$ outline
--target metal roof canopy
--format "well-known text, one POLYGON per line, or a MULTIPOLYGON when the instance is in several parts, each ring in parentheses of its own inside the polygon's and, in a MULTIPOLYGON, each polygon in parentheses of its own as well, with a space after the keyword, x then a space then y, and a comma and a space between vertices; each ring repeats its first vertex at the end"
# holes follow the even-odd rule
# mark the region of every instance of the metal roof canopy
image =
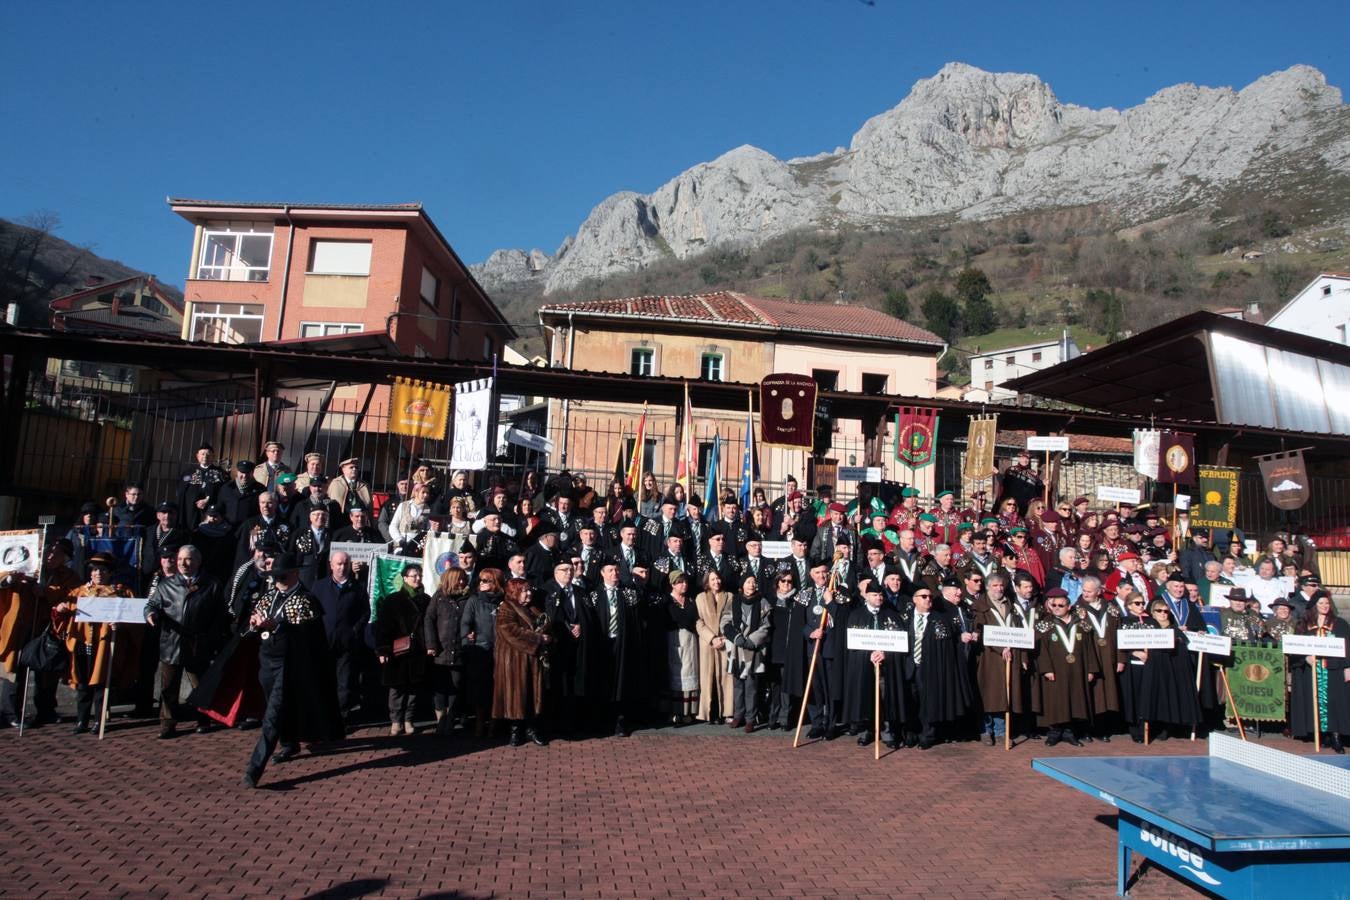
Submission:
POLYGON ((1060 364, 1005 382, 1005 388, 1117 415, 1199 420, 1245 431, 1262 429, 1310 435, 1320 439, 1350 437, 1350 417, 1345 410, 1350 394, 1350 349, 1327 341, 1201 310, 1060 364))
MULTIPOLYGON (((491 362, 395 358, 338 352, 319 346, 238 345, 208 344, 149 336, 96 336, 0 326, 0 354, 111 362, 201 373, 205 382, 246 374, 273 385, 279 382, 381 384, 396 375, 447 384, 493 375, 491 362)), ((862 419, 891 414, 900 405, 932 407, 948 418, 941 427, 944 438, 965 434, 965 416, 998 412, 1001 428, 1127 436, 1136 428, 1153 426, 1189 431, 1264 452, 1280 449, 1280 439, 1313 441, 1320 453, 1350 453, 1350 437, 1256 427, 1236 428, 1209 420, 1159 416, 1154 419, 1125 411, 1071 410, 985 404, 902 395, 871 395, 849 392, 821 392, 820 399, 831 404, 831 414, 837 418, 862 419)), ((687 385, 694 407, 744 413, 748 391, 758 391, 756 384, 680 379, 502 364, 497 366, 500 388, 507 393, 587 401, 646 400, 654 405, 679 407, 687 385)), ((1075 366, 1093 353, 1061 366, 1075 366)), ((1138 361, 1121 372, 1132 375, 1138 361)), ((1060 366, 1036 374, 1055 372, 1060 366)))

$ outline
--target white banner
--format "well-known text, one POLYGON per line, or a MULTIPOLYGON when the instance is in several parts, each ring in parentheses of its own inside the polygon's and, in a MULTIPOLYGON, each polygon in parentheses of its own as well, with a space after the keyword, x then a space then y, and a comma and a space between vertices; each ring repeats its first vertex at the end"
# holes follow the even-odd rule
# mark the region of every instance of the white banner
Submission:
POLYGON ((1158 466, 1160 447, 1160 432, 1156 430, 1134 430, 1134 467, 1136 471, 1145 476, 1156 481, 1159 474, 1158 466))
POLYGON ((909 636, 908 631, 878 629, 848 628, 847 633, 847 649, 853 650, 909 653, 909 636))
POLYGON ((791 555, 791 541, 763 541, 761 548, 761 555, 766 558, 773 559, 784 559, 791 555))
POLYGON ((874 483, 879 483, 882 479, 882 467, 848 466, 840 466, 837 470, 837 480, 841 482, 846 481, 874 483))
POLYGON ((136 624, 145 624, 145 614, 146 598, 103 597, 81 596, 77 598, 76 622, 105 622, 136 624))
POLYGON ((489 427, 494 384, 494 378, 486 378, 455 384, 452 452, 448 467, 452 469, 481 470, 487 468, 490 440, 489 427))
POLYGON ((1344 658, 1346 654, 1346 643, 1344 638, 1328 637, 1318 637, 1307 635, 1285 635, 1282 640, 1282 652, 1288 655, 1309 655, 1321 657, 1329 657, 1344 658))
POLYGON ((1230 578, 1236 587, 1242 587, 1247 591, 1248 599, 1257 601, 1261 612, 1268 615, 1272 612, 1271 603, 1275 600, 1289 596, 1296 589, 1296 579, 1291 576, 1281 576, 1265 581, 1252 572, 1242 573, 1235 572, 1230 578))
POLYGON ((1096 489, 1097 500, 1108 503, 1128 503, 1136 506, 1140 501, 1140 490, 1134 489, 1098 485, 1096 489))
POLYGON ((9 573, 16 572, 36 577, 39 571, 41 561, 40 556, 42 533, 40 529, 24 530, 0 531, 0 573, 9 573))
POLYGON ((388 548, 386 544, 380 543, 348 542, 333 542, 330 546, 330 558, 333 553, 343 552, 348 555, 353 566, 358 564, 367 565, 375 554, 385 552, 388 548))
POLYGON ((991 626, 985 625, 981 632, 981 639, 983 644, 988 647, 1006 647, 1018 649, 1035 650, 1035 634, 1032 629, 1019 627, 991 626))
POLYGON ((1188 511, 1190 507, 1191 499, 1190 495, 1184 494, 1177 494, 1174 503, 1175 509, 1179 512, 1188 511))
POLYGON ((1027 437, 1026 447, 1028 451, 1039 452, 1067 452, 1069 448, 1069 436, 1042 436, 1036 435, 1027 437))
POLYGON ((1171 629, 1142 628, 1140 629, 1120 629, 1116 634, 1117 648, 1122 650, 1173 649, 1175 645, 1175 632, 1171 629))
MULTIPOLYGON (((458 549, 464 538, 459 536, 453 536, 447 532, 428 532, 425 539, 423 562, 425 583, 434 586, 439 584, 440 577, 448 568, 459 568, 458 549)), ((470 589, 476 589, 471 584, 470 589)))
POLYGON ((1186 632, 1185 635, 1191 651, 1220 656, 1227 656, 1232 654, 1232 639, 1228 636, 1198 632, 1186 632))

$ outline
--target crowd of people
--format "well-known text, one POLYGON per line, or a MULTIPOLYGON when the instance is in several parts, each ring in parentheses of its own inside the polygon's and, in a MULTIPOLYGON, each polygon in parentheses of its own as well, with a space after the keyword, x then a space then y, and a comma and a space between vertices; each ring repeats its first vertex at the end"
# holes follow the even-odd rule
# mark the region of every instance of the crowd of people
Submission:
MULTIPOLYGON (((428 705, 438 734, 505 732, 511 745, 544 744, 550 735, 626 734, 639 725, 714 723, 749 732, 760 728, 926 749, 945 741, 1031 738, 1072 745, 1127 734, 1135 741, 1227 727, 1215 666, 1200 666, 1180 632, 1207 630, 1203 612, 1223 595, 1222 632, 1242 641, 1277 640, 1286 633, 1346 637, 1350 630, 1317 578, 1315 556, 1278 534, 1253 556, 1237 541, 1212 548, 1208 531, 1192 530, 1182 547, 1155 507, 1094 509, 1088 497, 1051 502, 1023 453, 998 481, 993 506, 981 491, 961 502, 946 489, 924 504, 913 487, 888 498, 868 484, 847 504, 821 484, 809 499, 791 477, 771 503, 761 487, 747 499, 725 494, 713 509, 679 483, 663 490, 649 472, 635 492, 618 480, 597 491, 580 474, 528 471, 520 478, 455 472, 443 487, 433 466, 419 463, 384 502, 360 478, 361 460, 342 459, 330 481, 321 454, 306 453, 299 475, 285 466, 280 443, 268 442, 263 460, 240 462, 228 476, 205 445, 180 480, 177 496, 151 507, 135 484, 106 512, 89 503, 68 535, 49 541, 38 576, 3 573, 0 660, 14 682, 4 713, 14 722, 31 687, 35 714, 28 727, 55 723, 58 680, 75 688, 75 734, 92 730, 104 689, 126 689, 135 715, 158 717, 160 738, 173 738, 185 721, 200 733, 221 725, 261 728, 244 782, 256 786, 268 761, 287 761, 305 741, 335 740, 378 704, 392 735, 413 734, 428 705), (77 621, 77 597, 145 595, 144 626, 77 621), (405 556, 398 588, 371 596, 369 568, 337 545, 364 544, 405 556), (57 668, 27 670, 19 653, 44 628, 68 650, 57 668), (98 537, 136 530, 144 537, 140 571, 96 548, 98 537), (846 635, 853 629, 905 632, 909 652, 852 649, 846 635), (1172 649, 1121 650, 1117 635, 1130 629, 1174 629, 1172 649), (452 535, 455 553, 440 573, 423 570, 427 534, 452 535), (1034 650, 984 644, 984 628, 1029 628, 1034 650), (1253 591, 1233 587, 1233 575, 1250 573, 1253 591), (1279 590, 1281 574, 1297 578, 1296 591, 1279 590)), ((1337 754, 1350 727, 1350 673, 1343 658, 1293 657, 1288 729, 1296 737, 1320 731, 1337 754)))

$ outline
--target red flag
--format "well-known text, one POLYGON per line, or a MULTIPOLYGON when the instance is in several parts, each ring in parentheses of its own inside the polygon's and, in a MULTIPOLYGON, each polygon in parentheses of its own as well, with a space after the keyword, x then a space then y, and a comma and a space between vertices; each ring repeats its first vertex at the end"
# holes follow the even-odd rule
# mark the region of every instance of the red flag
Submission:
POLYGON ((692 409, 689 397, 688 385, 686 383, 681 431, 681 442, 676 474, 675 483, 680 484, 688 497, 693 476, 693 470, 697 463, 697 455, 693 425, 692 409))
POLYGON ((811 449, 813 445, 813 430, 815 419, 817 385, 812 377, 792 374, 774 374, 763 379, 760 385, 761 444, 811 449))
POLYGON ((939 410, 933 408, 911 407, 901 407, 896 416, 896 430, 895 458, 904 463, 911 469, 919 469, 932 464, 934 460, 939 410))

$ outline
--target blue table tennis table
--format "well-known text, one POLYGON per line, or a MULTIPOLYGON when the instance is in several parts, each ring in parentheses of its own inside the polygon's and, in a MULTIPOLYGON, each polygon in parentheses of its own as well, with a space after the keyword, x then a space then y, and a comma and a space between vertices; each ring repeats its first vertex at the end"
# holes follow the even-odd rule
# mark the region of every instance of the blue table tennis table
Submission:
POLYGON ((1300 756, 1221 735, 1210 736, 1208 757, 1091 757, 1034 759, 1033 769, 1118 808, 1118 894, 1126 897, 1132 851, 1219 897, 1350 898, 1350 758, 1300 756))

